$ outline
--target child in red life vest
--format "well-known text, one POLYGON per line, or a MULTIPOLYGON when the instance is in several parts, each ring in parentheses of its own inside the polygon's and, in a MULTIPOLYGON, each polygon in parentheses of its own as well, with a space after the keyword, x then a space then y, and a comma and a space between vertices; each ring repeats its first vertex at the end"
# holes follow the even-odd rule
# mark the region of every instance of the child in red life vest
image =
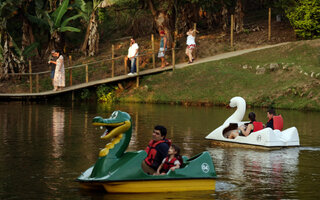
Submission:
POLYGON ((161 165, 158 167, 157 172, 153 175, 165 175, 169 170, 173 171, 176 169, 180 168, 181 164, 182 164, 182 160, 180 154, 180 148, 176 145, 172 144, 169 149, 168 152, 168 156, 163 160, 161 165))

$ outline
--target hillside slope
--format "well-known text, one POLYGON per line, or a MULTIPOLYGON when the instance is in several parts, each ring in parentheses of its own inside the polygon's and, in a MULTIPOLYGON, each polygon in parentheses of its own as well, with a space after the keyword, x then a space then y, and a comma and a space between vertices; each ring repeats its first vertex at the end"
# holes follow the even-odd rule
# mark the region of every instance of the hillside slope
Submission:
POLYGON ((168 72, 156 75, 144 77, 140 82, 140 88, 132 88, 118 93, 118 97, 123 101, 130 102, 171 103, 175 103, 189 105, 222 105, 227 104, 230 98, 234 96, 240 96, 244 97, 249 105, 254 106, 258 106, 294 109, 320 110, 320 40, 314 40, 310 41, 305 41, 293 42, 286 45, 250 53, 228 59, 201 64, 179 69, 174 72, 168 72))

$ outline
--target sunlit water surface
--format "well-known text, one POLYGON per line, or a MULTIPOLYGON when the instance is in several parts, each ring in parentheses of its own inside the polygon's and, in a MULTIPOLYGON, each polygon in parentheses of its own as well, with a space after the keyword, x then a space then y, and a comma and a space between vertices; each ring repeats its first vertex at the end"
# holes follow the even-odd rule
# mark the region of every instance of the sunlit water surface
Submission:
MULTIPOLYGON (((234 110, 221 107, 190 107, 165 105, 123 104, 111 106, 99 104, 72 104, 68 105, 5 103, 1 102, 0 107, 0 179, 0 199, 124 199, 318 199, 320 195, 319 185, 320 181, 320 113, 282 110, 277 111, 284 116, 285 128, 296 126, 299 132, 301 147, 276 150, 271 151, 212 146, 209 141, 204 139, 206 135, 223 123, 225 119, 231 115, 234 110), (216 186, 216 191, 176 193, 136 194, 108 194, 104 192, 95 192, 80 190, 78 184, 74 181, 79 175, 96 161, 100 149, 104 147, 106 141, 100 140, 101 130, 91 125, 92 118, 99 115, 107 119, 114 110, 121 110, 127 112, 131 115, 133 123, 133 135, 128 151, 134 151, 144 149, 151 137, 153 127, 158 124, 166 126, 168 130, 168 138, 181 147, 183 154, 189 157, 203 151, 208 151, 212 157, 218 176, 216 186)), ((266 109, 253 109, 257 116, 257 120, 266 122, 266 109)))

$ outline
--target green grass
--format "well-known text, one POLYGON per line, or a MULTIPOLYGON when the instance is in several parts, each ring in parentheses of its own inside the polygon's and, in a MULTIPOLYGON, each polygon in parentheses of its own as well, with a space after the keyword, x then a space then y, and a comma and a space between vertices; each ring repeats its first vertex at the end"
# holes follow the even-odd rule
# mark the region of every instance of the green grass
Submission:
POLYGON ((211 104, 227 104, 232 97, 236 96, 240 96, 244 97, 249 105, 254 106, 267 107, 272 105, 277 108, 320 110, 320 78, 310 77, 311 71, 315 74, 320 73, 320 40, 314 40, 312 41, 306 41, 296 42, 286 45, 254 52, 228 59, 201 64, 175 70, 175 72, 166 72, 161 74, 143 77, 140 82, 140 87, 120 94, 119 98, 123 101, 148 102, 155 103, 166 103, 197 104, 204 102, 211 104), (256 74, 256 65, 265 66, 266 70, 265 74, 261 75, 256 74), (270 63, 278 63, 280 68, 271 72, 269 68, 270 63), (243 69, 244 65, 251 66, 251 68, 243 69), (304 72, 308 73, 307 77, 304 72), (286 65, 286 69, 282 68, 286 65), (303 73, 299 73, 302 69, 303 73))

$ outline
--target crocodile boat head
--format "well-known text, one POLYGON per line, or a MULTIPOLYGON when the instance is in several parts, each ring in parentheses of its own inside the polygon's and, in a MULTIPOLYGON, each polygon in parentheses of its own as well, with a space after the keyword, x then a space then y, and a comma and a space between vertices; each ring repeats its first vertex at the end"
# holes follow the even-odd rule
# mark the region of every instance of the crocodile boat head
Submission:
POLYGON ((105 129, 104 133, 101 135, 101 139, 106 140, 111 140, 99 153, 99 158, 94 167, 92 171, 91 177, 100 177, 106 174, 106 173, 113 163, 117 161, 120 157, 121 158, 128 146, 129 145, 132 133, 132 124, 130 115, 128 113, 120 111, 114 111, 109 118, 105 119, 99 116, 94 118, 92 124, 95 126, 99 126, 103 129, 105 129))

